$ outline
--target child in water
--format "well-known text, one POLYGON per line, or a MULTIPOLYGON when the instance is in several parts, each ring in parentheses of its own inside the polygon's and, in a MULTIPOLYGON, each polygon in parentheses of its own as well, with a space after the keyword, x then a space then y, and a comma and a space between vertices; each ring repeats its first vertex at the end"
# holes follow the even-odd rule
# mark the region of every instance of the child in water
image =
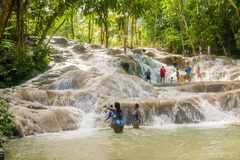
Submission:
POLYGON ((180 82, 184 82, 184 78, 182 74, 179 79, 180 82))
POLYGON ((200 67, 198 67, 196 74, 197 72, 197 76, 198 80, 201 80, 201 76, 200 67))

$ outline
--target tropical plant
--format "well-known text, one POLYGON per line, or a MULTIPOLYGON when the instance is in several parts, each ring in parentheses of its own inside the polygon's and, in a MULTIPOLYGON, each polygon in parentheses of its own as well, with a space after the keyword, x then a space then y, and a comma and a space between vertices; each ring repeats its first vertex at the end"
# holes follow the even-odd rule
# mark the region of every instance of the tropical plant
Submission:
POLYGON ((4 138, 4 136, 8 136, 13 135, 12 129, 13 127, 12 117, 10 113, 9 112, 9 105, 2 99, 0 99, 0 147, 2 147, 3 143, 6 142, 4 138))

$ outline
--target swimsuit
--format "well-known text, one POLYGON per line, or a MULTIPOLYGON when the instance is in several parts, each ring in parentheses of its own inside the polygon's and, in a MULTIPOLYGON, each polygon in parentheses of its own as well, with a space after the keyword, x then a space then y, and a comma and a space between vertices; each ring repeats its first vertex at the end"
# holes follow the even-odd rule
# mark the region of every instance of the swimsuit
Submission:
POLYGON ((147 75, 147 79, 151 80, 150 79, 150 75, 147 75))
MULTIPOLYGON (((124 126, 124 122, 123 119, 117 119, 117 117, 118 117, 116 113, 112 113, 112 115, 110 115, 114 118, 114 122, 113 120, 114 124, 116 124, 122 126, 124 126)), ((122 113, 120 113, 120 116, 122 116, 122 113)))
POLYGON ((132 114, 132 118, 134 122, 137 121, 138 121, 138 116, 135 112, 133 113, 132 114))

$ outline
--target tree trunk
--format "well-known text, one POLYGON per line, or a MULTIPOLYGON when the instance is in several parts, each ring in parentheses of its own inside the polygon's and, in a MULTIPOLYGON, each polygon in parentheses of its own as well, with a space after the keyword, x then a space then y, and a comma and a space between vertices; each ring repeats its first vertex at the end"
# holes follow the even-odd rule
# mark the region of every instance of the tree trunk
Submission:
POLYGON ((127 34, 126 29, 126 6, 124 3, 124 5, 123 8, 124 6, 123 10, 124 14, 123 12, 124 16, 124 29, 123 27, 124 31, 124 36, 123 34, 124 42, 124 51, 126 54, 126 45, 127 37, 126 32, 127 34))
POLYGON ((197 14, 199 14, 199 9, 198 0, 196 0, 196 6, 197 14))
POLYGON ((100 38, 101 44, 102 45, 103 45, 104 37, 103 29, 103 25, 101 25, 101 35, 100 36, 101 40, 100 38))
POLYGON ((181 17, 181 18, 183 21, 185 25, 186 30, 190 43, 192 47, 192 51, 195 56, 196 56, 196 53, 195 48, 193 43, 192 38, 190 34, 190 32, 185 16, 184 17, 183 12, 180 7, 181 7, 181 2, 178 0, 180 10, 179 11, 176 7, 175 10, 181 17))
POLYGON ((91 24, 91 19, 92 19, 90 15, 88 23, 88 43, 91 44, 91 27, 92 29, 91 24))
POLYGON ((105 31, 105 36, 106 44, 106 48, 108 48, 108 41, 109 37, 108 28, 108 18, 106 18, 104 23, 105 31))
POLYGON ((222 39, 219 33, 217 31, 217 35, 221 45, 222 45, 223 50, 225 55, 226 55, 227 57, 228 53, 225 47, 224 46, 223 40, 222 39))
POLYGON ((65 22, 67 19, 66 17, 63 21, 56 29, 53 33, 51 37, 49 39, 47 44, 49 44, 51 40, 51 39, 54 35, 61 27, 65 22))
POLYGON ((94 19, 92 14, 91 16, 91 25, 92 23, 91 27, 91 31, 89 32, 91 32, 90 37, 90 43, 92 43, 93 38, 94 24, 94 19))
POLYGON ((11 10, 11 5, 12 7, 13 0, 0 0, 0 18, 1 16, 0 21, 0 45, 3 39, 4 30, 6 26, 11 10))
POLYGON ((138 40, 138 32, 137 19, 135 21, 134 33, 135 39, 135 45, 139 46, 137 45, 139 45, 138 40))
POLYGON ((239 20, 240 23, 240 16, 238 8, 234 2, 233 0, 229 0, 231 4, 235 10, 238 18, 239 20))
POLYGON ((72 39, 74 39, 75 38, 74 27, 73 14, 71 14, 71 27, 72 35, 72 39))
POLYGON ((132 20, 131 27, 132 25, 131 32, 131 36, 130 45, 132 49, 133 47, 133 42, 134 32, 133 34, 134 26, 134 20, 136 19, 132 18, 132 20))
POLYGON ((63 12, 64 12, 66 4, 64 4, 60 6, 58 10, 58 11, 55 12, 51 17, 50 19, 49 17, 49 21, 45 29, 44 30, 42 35, 39 41, 38 46, 42 45, 44 40, 46 37, 47 33, 51 27, 57 17, 63 12))
POLYGON ((154 48, 156 47, 157 35, 157 13, 155 13, 155 18, 154 31, 154 38, 153 42, 154 48))
POLYGON ((18 58, 20 58, 22 53, 22 49, 24 44, 24 25, 23 10, 23 3, 22 1, 24 0, 17 0, 17 28, 16 26, 17 30, 17 50, 18 58))
MULTIPOLYGON (((37 15, 36 14, 36 18, 35 31, 34 29, 33 35, 39 37, 40 35, 39 36, 40 33, 39 32, 41 31, 40 27, 41 25, 39 24, 42 24, 42 20, 41 16, 42 18, 41 14, 40 9, 37 15)), ((41 3, 40 0, 39 1, 39 3, 41 3)), ((36 47, 35 44, 34 47, 36 47)))
POLYGON ((88 34, 88 40, 89 44, 91 44, 93 39, 94 24, 94 17, 93 19, 94 15, 90 15, 89 18, 88 31, 89 29, 88 34))

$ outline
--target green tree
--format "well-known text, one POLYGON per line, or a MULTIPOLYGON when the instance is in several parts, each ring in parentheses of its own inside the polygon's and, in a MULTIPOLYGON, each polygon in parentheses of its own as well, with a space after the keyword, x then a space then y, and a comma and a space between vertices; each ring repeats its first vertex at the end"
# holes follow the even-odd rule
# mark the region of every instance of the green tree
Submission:
POLYGON ((4 29, 6 28, 9 17, 11 12, 11 8, 13 1, 14 0, 1 0, 0 3, 0 25, 1 23, 0 28, 0 44, 1 44, 3 39, 4 29))

